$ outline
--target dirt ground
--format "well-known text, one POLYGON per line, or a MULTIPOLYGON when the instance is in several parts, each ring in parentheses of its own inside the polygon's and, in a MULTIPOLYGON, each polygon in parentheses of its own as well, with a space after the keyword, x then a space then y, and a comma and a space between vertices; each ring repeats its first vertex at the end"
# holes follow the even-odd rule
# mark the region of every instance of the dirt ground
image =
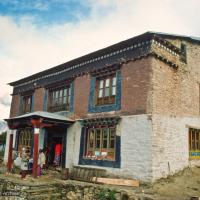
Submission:
POLYGON ((160 200, 190 200, 192 196, 193 197, 200 197, 200 168, 196 167, 192 168, 188 168, 184 170, 173 176, 171 176, 165 179, 162 179, 158 181, 152 185, 146 186, 142 186, 135 191, 135 192, 139 194, 139 196, 147 196, 153 198, 151 199, 160 200))

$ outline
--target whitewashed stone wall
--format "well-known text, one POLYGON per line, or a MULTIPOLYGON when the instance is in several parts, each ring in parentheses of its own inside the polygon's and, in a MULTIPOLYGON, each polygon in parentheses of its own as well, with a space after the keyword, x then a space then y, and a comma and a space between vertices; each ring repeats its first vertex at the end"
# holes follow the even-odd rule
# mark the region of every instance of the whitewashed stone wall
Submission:
POLYGON ((9 130, 11 129, 7 130, 6 143, 4 157, 4 163, 7 163, 8 161, 8 154, 9 148, 10 134, 13 133, 13 147, 15 147, 16 135, 16 130, 9 130))
POLYGON ((152 165, 153 169, 153 180, 173 174, 191 165, 196 165, 200 164, 200 161, 189 161, 189 154, 188 137, 189 127, 200 128, 200 118, 194 117, 182 118, 170 116, 157 115, 153 115, 152 119, 153 127, 153 147, 152 145, 153 151, 153 161, 152 165))
POLYGON ((149 115, 133 115, 135 116, 130 116, 122 117, 121 126, 121 150, 122 166, 121 164, 122 169, 122 173, 127 175, 127 177, 130 177, 139 179, 145 181, 151 181, 152 177, 152 127, 151 118, 149 118, 149 115))
MULTIPOLYGON (((121 136, 121 168, 117 168, 99 167, 90 165, 85 167, 105 168, 109 174, 119 177, 138 179, 144 181, 154 181, 162 177, 173 174, 189 166, 200 165, 200 161, 189 161, 188 131, 189 127, 198 128, 200 129, 200 118, 196 117, 188 117, 182 118, 170 116, 165 116, 157 114, 153 115, 142 115, 122 116, 116 132, 117 135, 121 136)), ((69 127, 67 132, 66 161, 66 167, 71 169, 73 165, 78 165, 80 148, 81 126, 80 122, 77 122, 69 127)), ((9 139, 11 130, 9 129, 6 142, 6 149, 4 157, 4 162, 7 162, 8 156, 9 139)), ((13 131, 14 135, 14 142, 15 140, 15 131, 13 131)))
POLYGON ((73 165, 78 165, 79 158, 80 142, 81 130, 81 126, 80 122, 76 122, 68 128, 67 133, 66 150, 66 167, 68 168, 72 168, 73 165))
MULTIPOLYGON (((151 181, 152 177, 152 127, 151 122, 148 115, 134 115, 132 116, 122 116, 121 121, 117 127, 117 132, 116 134, 121 136, 121 168, 116 168, 100 167, 88 165, 83 165, 86 167, 90 167, 101 168, 106 169, 109 174, 120 177, 129 178, 134 178, 139 179, 145 181, 151 181)), ((70 168, 74 165, 78 165, 80 144, 81 126, 79 122, 77 122, 68 129, 67 136, 67 144, 66 163, 66 167, 70 168)))

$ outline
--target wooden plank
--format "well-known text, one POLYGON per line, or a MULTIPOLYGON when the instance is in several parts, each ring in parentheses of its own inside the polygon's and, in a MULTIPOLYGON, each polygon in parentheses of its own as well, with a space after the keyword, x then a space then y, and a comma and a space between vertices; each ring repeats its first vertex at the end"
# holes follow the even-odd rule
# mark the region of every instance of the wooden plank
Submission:
POLYGON ((114 185, 129 186, 139 187, 139 182, 138 180, 124 179, 120 179, 104 178, 94 177, 93 176, 92 181, 99 183, 114 185))

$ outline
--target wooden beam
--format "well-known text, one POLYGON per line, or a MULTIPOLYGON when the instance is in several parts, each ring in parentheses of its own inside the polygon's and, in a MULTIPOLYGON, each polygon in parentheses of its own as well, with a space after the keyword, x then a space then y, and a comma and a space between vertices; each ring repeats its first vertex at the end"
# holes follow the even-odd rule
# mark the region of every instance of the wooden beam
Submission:
POLYGON ((99 178, 94 177, 93 176, 92 181, 99 183, 107 184, 112 185, 128 186, 140 187, 139 186, 139 181, 137 180, 126 179, 122 179, 106 178, 99 178))
POLYGON ((12 155, 13 141, 13 134, 10 134, 9 142, 9 146, 8 159, 7 168, 8 172, 11 172, 12 164, 12 155))
POLYGON ((36 127, 39 128, 42 122, 42 119, 36 120, 32 119, 31 122, 31 124, 34 126, 32 127, 36 127))
POLYGON ((33 151, 34 149, 33 156, 33 177, 36 178, 37 178, 38 164, 38 152, 39 136, 39 130, 41 129, 37 128, 34 128, 34 147, 33 151))

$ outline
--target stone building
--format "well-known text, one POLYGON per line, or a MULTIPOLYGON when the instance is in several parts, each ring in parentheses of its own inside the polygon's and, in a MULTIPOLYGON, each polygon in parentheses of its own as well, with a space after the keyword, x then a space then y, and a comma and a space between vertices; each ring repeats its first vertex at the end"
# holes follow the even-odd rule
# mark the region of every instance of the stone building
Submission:
POLYGON ((200 38, 152 32, 147 32, 143 34, 73 60, 14 82, 10 83, 13 89, 10 117, 7 121, 10 129, 7 139, 5 158, 9 168, 11 160, 9 148, 14 147, 19 150, 24 146, 33 157, 37 158, 38 149, 47 146, 54 148, 55 143, 62 143, 62 153, 61 166, 72 169, 73 166, 79 166, 105 169, 109 175, 126 178, 134 178, 150 182, 183 169, 188 166, 200 164, 200 51, 200 38))

